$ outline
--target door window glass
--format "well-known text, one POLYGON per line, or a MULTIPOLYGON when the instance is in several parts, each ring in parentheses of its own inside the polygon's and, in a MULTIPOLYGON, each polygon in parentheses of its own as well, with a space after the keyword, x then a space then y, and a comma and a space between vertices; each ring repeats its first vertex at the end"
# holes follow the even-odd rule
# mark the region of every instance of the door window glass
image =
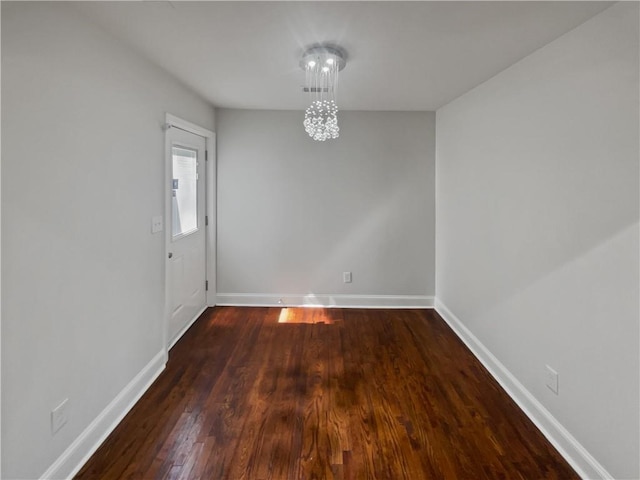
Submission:
POLYGON ((190 234, 198 230, 197 207, 197 151, 182 147, 172 146, 172 169, 173 173, 172 180, 172 234, 173 238, 190 234))

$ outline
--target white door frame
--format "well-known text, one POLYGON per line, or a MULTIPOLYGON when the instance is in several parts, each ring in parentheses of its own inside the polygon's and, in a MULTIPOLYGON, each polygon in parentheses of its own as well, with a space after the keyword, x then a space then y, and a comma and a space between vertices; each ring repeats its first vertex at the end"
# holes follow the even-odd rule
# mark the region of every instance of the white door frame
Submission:
MULTIPOLYGON (((171 180, 171 167, 172 163, 171 148, 171 142, 166 131, 171 128, 178 128, 205 138, 206 157, 205 166, 205 215, 207 219, 205 227, 205 244, 206 272, 208 287, 206 294, 206 306, 211 307, 216 305, 216 170, 216 138, 215 133, 171 114, 165 113, 165 169, 163 194, 164 198, 165 237, 164 260, 165 285, 163 344, 165 352, 165 362, 168 357, 168 351, 173 345, 169 345, 169 323, 171 311, 170 298, 169 265, 168 257, 171 234, 169 226, 171 213, 171 199, 167 194, 171 180)), ((178 339, 188 328, 192 323, 191 321, 178 336, 178 339)))

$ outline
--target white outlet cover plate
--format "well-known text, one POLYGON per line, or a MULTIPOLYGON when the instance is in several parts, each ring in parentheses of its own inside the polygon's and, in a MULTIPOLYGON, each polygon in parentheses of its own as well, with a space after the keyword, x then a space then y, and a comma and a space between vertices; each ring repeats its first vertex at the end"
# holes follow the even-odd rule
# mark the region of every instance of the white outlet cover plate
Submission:
POLYGON ((66 424, 68 419, 67 414, 68 398, 51 411, 51 427, 52 433, 55 433, 66 424))
POLYGON ((546 385, 550 390, 556 394, 558 394, 558 373, 554 369, 547 365, 546 366, 546 385))

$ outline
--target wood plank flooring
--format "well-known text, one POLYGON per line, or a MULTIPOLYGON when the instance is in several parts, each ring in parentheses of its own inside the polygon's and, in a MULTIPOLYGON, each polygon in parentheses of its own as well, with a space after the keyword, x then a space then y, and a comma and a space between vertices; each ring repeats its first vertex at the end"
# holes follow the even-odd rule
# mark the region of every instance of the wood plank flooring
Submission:
POLYGON ((579 478, 433 310, 294 309, 218 307, 206 311, 171 351, 166 370, 75 477, 79 479, 256 479, 472 479, 575 479, 579 478))

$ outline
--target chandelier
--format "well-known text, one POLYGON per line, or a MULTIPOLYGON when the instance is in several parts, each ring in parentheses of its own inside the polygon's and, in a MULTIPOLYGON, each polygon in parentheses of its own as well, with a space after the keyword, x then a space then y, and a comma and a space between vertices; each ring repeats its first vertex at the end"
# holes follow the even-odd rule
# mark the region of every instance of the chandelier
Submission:
POLYGON ((306 74, 304 91, 309 93, 312 100, 311 104, 306 110, 303 124, 308 135, 316 141, 323 141, 338 138, 339 134, 339 129, 337 116, 338 110, 336 99, 339 71, 343 69, 346 64, 345 57, 342 51, 334 47, 321 45, 309 48, 304 52, 300 64, 306 74))

